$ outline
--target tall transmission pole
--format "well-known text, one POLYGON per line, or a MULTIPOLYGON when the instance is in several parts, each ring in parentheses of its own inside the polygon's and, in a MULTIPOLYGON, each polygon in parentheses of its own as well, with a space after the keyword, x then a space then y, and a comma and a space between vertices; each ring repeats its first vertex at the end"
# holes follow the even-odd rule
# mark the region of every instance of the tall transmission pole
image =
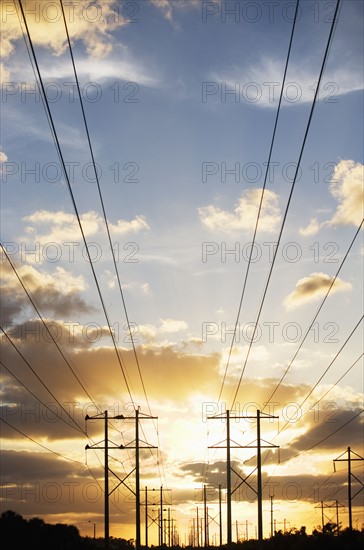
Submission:
POLYGON ((231 499, 232 495, 244 482, 256 493, 258 502, 258 530, 257 534, 260 548, 262 548, 263 540, 263 521, 262 498, 262 476, 261 449, 266 448, 275 448, 279 447, 261 439, 261 428, 260 423, 262 419, 277 419, 278 416, 269 415, 257 410, 256 416, 245 416, 235 415, 231 416, 229 410, 224 414, 208 417, 208 419, 215 420, 226 420, 227 425, 226 430, 227 437, 226 440, 226 445, 221 446, 220 444, 212 445, 211 448, 226 448, 227 452, 227 530, 227 544, 231 546, 232 540, 232 528, 231 499), (231 448, 257 448, 257 491, 247 482, 248 477, 242 478, 240 474, 234 470, 231 465, 231 448), (230 431, 230 419, 253 419, 257 420, 257 438, 256 445, 243 445, 235 443, 234 445, 231 444, 230 431), (241 480, 241 483, 232 490, 231 483, 231 474, 232 470, 241 480))
POLYGON ((136 504, 136 535, 135 544, 136 550, 140 550, 141 544, 141 502, 140 479, 140 449, 151 449, 156 447, 146 442, 140 440, 139 433, 139 425, 140 421, 157 419, 157 417, 152 416, 140 413, 140 409, 139 407, 135 409, 135 416, 128 416, 124 418, 127 420, 135 420, 135 441, 125 445, 124 449, 135 449, 135 467, 133 471, 135 470, 135 478, 136 484, 135 493, 128 487, 131 492, 135 494, 136 504))
POLYGON ((348 499, 349 521, 349 530, 352 531, 352 500, 363 490, 364 486, 361 480, 354 475, 351 470, 351 463, 354 461, 363 461, 364 458, 359 455, 350 449, 350 445, 346 451, 333 461, 335 471, 335 462, 348 462, 348 475, 347 479, 348 489, 348 499), (361 485, 360 489, 352 496, 352 492, 351 483, 352 477, 354 477, 361 485), (347 458, 341 458, 346 454, 347 452, 347 458))
POLYGON ((109 465, 108 461, 110 449, 124 449, 123 445, 117 446, 110 446, 108 435, 108 421, 111 420, 125 419, 122 415, 111 417, 108 416, 108 412, 106 409, 103 413, 92 416, 86 415, 85 421, 93 419, 98 420, 104 420, 104 445, 100 445, 96 444, 92 445, 86 445, 85 449, 104 449, 104 523, 104 545, 106 550, 109 548, 109 498, 111 493, 109 491, 109 465))

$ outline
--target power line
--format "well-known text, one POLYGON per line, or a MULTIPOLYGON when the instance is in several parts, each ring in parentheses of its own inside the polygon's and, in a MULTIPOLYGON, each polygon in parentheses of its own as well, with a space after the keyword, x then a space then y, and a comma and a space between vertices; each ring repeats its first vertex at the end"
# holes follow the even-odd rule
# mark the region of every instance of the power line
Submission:
POLYGON ((4 329, 0 326, 1 331, 11 345, 17 352, 37 379, 52 397, 60 407, 72 421, 76 424, 77 428, 75 427, 73 428, 82 433, 86 433, 79 425, 75 420, 63 406, 48 387, 42 380, 36 372, 31 365, 11 339, 4 329))
POLYGON ((285 371, 282 376, 277 385, 268 399, 265 403, 262 410, 264 410, 271 400, 277 391, 282 382, 286 376, 309 334, 311 329, 327 299, 347 258, 356 239, 360 231, 364 221, 363 219, 355 233, 353 238, 332 281, 315 315, 298 347, 285 371))
POLYGON ((262 191, 259 204, 257 217, 249 255, 248 263, 246 271, 239 305, 235 325, 227 361, 218 399, 218 403, 220 401, 227 374, 233 348, 236 336, 237 327, 239 322, 243 300, 250 268, 254 246, 256 238, 262 206, 270 165, 270 164, 278 122, 285 83, 293 39, 294 32, 297 19, 299 0, 297 0, 287 55, 282 83, 279 100, 270 146, 267 165, 264 180, 262 191))
POLYGON ((232 404, 232 409, 236 400, 240 387, 247 363, 255 336, 259 320, 263 307, 278 251, 292 197, 299 172, 301 161, 305 147, 314 111, 319 90, 327 59, 330 45, 333 35, 338 10, 341 0, 337 0, 335 11, 333 17, 328 39, 321 67, 309 116, 302 144, 297 163, 295 172, 290 191, 286 207, 274 252, 272 261, 267 280, 260 305, 251 340, 250 341, 247 354, 233 399, 232 404))
POLYGON ((37 396, 13 373, 8 369, 2 360, 0 360, 0 363, 5 370, 23 387, 38 401, 47 409, 53 414, 57 416, 63 422, 68 426, 74 429, 76 429, 74 425, 69 424, 63 417, 53 410, 37 396))
MULTIPOLYGON (((131 328, 124 295, 122 288, 119 272, 112 243, 109 225, 107 218, 106 211, 97 170, 95 160, 92 144, 85 112, 84 105, 80 88, 78 76, 69 33, 62 0, 60 0, 62 15, 73 69, 83 120, 93 167, 100 201, 111 253, 115 272, 117 279, 119 291, 126 319, 134 356, 141 383, 149 414, 152 415, 151 409, 137 353, 131 328)), ((155 423, 153 423, 155 427, 158 439, 158 443, 160 444, 158 431, 155 423)))
MULTIPOLYGON (((362 321, 364 317, 363 315, 358 322, 352 330, 349 335, 325 370, 318 380, 311 389, 306 396, 299 406, 301 408, 313 392, 323 378, 329 370, 340 354, 362 321)), ((287 420, 283 427, 279 430, 278 435, 283 431, 290 422, 291 421, 287 420)))
POLYGON ((91 256, 83 228, 73 192, 67 172, 63 155, 61 149, 55 126, 48 102, 45 90, 37 59, 35 53, 27 22, 25 16, 22 4, 22 0, 19 0, 19 4, 33 58, 40 86, 40 91, 44 98, 43 104, 45 107, 52 130, 57 152, 61 163, 66 183, 70 194, 71 200, 85 247, 92 272, 103 310, 107 323, 110 335, 117 358, 119 366, 123 376, 124 381, 132 403, 134 403, 129 383, 127 379, 125 368, 122 361, 121 355, 118 349, 104 301, 91 256))
POLYGON ((5 255, 17 278, 28 298, 34 308, 47 332, 53 342, 56 346, 58 350, 68 367, 87 396, 94 405, 100 410, 101 410, 99 406, 95 402, 86 388, 78 376, 75 372, 69 361, 61 349, 57 342, 52 333, 49 329, 43 317, 34 301, 29 293, 22 280, 16 268, 8 255, 6 249, 0 241, 1 248, 5 255))
POLYGON ((82 462, 69 458, 59 453, 40 443, 17 428, 1 417, 0 416, 0 420, 6 424, 15 431, 21 435, 47 451, 65 460, 84 466, 82 462))

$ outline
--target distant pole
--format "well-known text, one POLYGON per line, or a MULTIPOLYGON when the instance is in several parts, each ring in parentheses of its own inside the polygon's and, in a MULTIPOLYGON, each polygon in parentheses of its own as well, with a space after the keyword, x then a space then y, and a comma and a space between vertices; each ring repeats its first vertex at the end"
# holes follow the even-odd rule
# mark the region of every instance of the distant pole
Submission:
POLYGON ((257 410, 257 475, 258 509, 258 533, 259 547, 262 548, 263 534, 263 521, 262 498, 262 488, 261 455, 261 447, 260 424, 260 410, 257 410))
POLYGON ((321 508, 322 524, 322 532, 324 532, 324 503, 325 502, 321 501, 321 508))
POLYGON ((135 457, 136 465, 136 550, 139 550, 141 545, 141 529, 140 506, 140 476, 139 453, 139 408, 136 408, 135 413, 135 439, 136 437, 135 445, 136 459, 135 457))
POLYGON ((349 530, 352 531, 352 505, 351 484, 351 450, 350 445, 347 450, 348 452, 348 499, 349 519, 349 530))
POLYGON ((274 494, 273 496, 269 496, 270 500, 271 507, 270 507, 271 525, 271 537, 273 537, 274 533, 273 527, 274 523, 273 516, 273 502, 274 494))
POLYGON ((200 547, 200 531, 199 512, 198 505, 197 508, 197 540, 197 546, 200 547))
POLYGON ((227 425, 227 446, 226 444, 227 452, 227 544, 231 546, 232 540, 232 510, 231 495, 232 497, 231 490, 231 460, 230 443, 231 445, 230 438, 230 411, 228 410, 226 411, 227 425))
POLYGON ((161 486, 160 489, 160 546, 163 546, 163 486, 161 486))
POLYGON ((335 501, 336 507, 336 515, 337 531, 338 536, 340 531, 339 522, 339 505, 338 500, 335 501))
POLYGON ((203 491, 204 511, 204 546, 207 547, 207 531, 208 527, 207 508, 207 496, 206 485, 204 485, 203 487, 203 491))
POLYGON ((238 522, 236 519, 236 541, 238 544, 239 538, 238 526, 238 522))
POLYGON ((222 545, 222 491, 221 484, 219 484, 219 530, 220 548, 222 545))
POLYGON ((109 474, 108 457, 109 459, 108 452, 108 411, 104 410, 105 426, 104 430, 105 432, 105 458, 104 462, 105 476, 104 499, 104 505, 105 527, 104 529, 105 547, 106 550, 109 548, 109 474))
POLYGON ((148 490, 146 486, 145 489, 145 545, 148 549, 148 490))
POLYGON ((93 521, 88 520, 89 523, 92 523, 93 527, 93 537, 95 540, 96 536, 96 523, 92 522, 93 521))

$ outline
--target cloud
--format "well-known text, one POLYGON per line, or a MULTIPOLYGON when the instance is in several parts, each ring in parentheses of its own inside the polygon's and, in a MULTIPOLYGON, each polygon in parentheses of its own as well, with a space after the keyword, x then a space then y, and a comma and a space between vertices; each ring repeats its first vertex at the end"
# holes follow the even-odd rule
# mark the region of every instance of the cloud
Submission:
MULTIPOLYGON (((26 233, 31 236, 32 241, 36 240, 39 244, 44 246, 48 243, 52 243, 61 244, 67 242, 74 242, 76 236, 81 237, 78 222, 75 215, 62 211, 56 211, 40 210, 22 219, 33 224, 26 227, 26 233), (45 227, 49 230, 42 235, 38 233, 40 228, 45 227)), ((108 223, 111 235, 124 235, 128 233, 136 233, 142 230, 148 230, 149 226, 144 216, 140 215, 129 221, 125 220, 117 220, 114 224, 110 222, 108 223)), ((95 211, 89 211, 80 215, 81 224, 86 237, 97 235, 105 230, 104 218, 95 211)), ((24 237, 24 240, 30 240, 30 237, 24 237)))
MULTIPOLYGON (((282 61, 266 56, 246 67, 234 66, 225 71, 216 71, 209 74, 212 80, 221 84, 226 84, 228 89, 235 89, 245 103, 262 108, 275 108, 278 103, 284 69, 282 61)), ((312 70, 313 62, 308 56, 304 63, 290 63, 283 96, 282 105, 288 107, 313 101, 315 85, 317 81, 317 74, 312 70)), ((364 89, 361 77, 360 67, 349 67, 342 65, 333 70, 326 71, 320 89, 319 99, 328 102, 337 102, 337 96, 364 89)))
POLYGON ((338 204, 334 213, 330 219, 320 222, 315 218, 311 219, 308 226, 299 229, 300 234, 304 236, 316 235, 323 226, 335 226, 350 225, 359 226, 363 218, 364 210, 364 190, 363 185, 364 165, 358 162, 351 160, 341 160, 335 167, 331 176, 329 190, 332 196, 337 200, 338 204))
MULTIPOLYGON (((201 223, 209 230, 230 233, 237 231, 248 230, 254 229, 262 190, 258 188, 244 191, 233 211, 224 210, 213 205, 198 208, 201 223)), ((261 231, 272 232, 276 231, 281 219, 280 209, 278 203, 278 198, 277 194, 269 190, 265 190, 259 222, 259 227, 261 231)))
MULTIPOLYGON (((135 59, 129 59, 129 53, 125 51, 122 58, 108 59, 81 59, 76 62, 77 73, 80 80, 86 79, 90 82, 111 79, 118 79, 135 83, 151 87, 157 87, 159 80, 147 73, 147 69, 143 67, 135 59)), ((62 79, 72 78, 74 75, 72 68, 69 63, 59 63, 50 65, 43 70, 43 74, 44 78, 49 79, 53 82, 62 79)), ((130 88, 129 93, 138 91, 130 88)))
POLYGON ((338 410, 332 411, 328 411, 328 418, 312 425, 305 433, 291 442, 289 447, 296 451, 300 451, 308 449, 319 442, 323 439, 332 434, 333 435, 324 441, 319 446, 320 450, 325 449, 338 449, 343 448, 343 451, 350 444, 354 450, 357 446, 360 448, 362 444, 363 431, 364 425, 364 419, 363 415, 359 415, 350 423, 350 427, 340 430, 333 434, 337 428, 338 428, 356 416, 354 415, 358 413, 363 409, 345 410, 338 410))
POLYGON ((8 157, 4 151, 0 151, 0 163, 3 163, 7 161, 8 159, 8 157))
MULTIPOLYGON (((0 174, 1 174, 3 169, 2 164, 6 162, 7 162, 8 158, 7 154, 3 151, 0 148, 0 174)), ((0 72, 2 68, 0 63, 0 72)))
POLYGON ((319 224, 317 219, 316 218, 312 218, 309 224, 305 228, 301 228, 299 229, 299 233, 303 236, 312 236, 318 233, 320 229, 320 224, 319 224))
POLYGON ((161 10, 165 18, 166 19, 171 22, 173 21, 173 17, 176 9, 194 8, 198 8, 201 4, 201 0, 151 0, 151 3, 157 8, 161 10))
POLYGON ((330 184, 330 192, 337 200, 339 204, 334 214, 329 223, 334 226, 341 225, 348 225, 352 224, 356 226, 362 221, 364 210, 364 191, 363 187, 364 165, 360 163, 357 163, 352 160, 343 160, 335 167, 330 184))
MULTIPOLYGON (((63 268, 58 266, 52 274, 38 270, 29 265, 17 266, 17 271, 25 286, 40 310, 62 317, 67 317, 73 314, 79 314, 93 311, 93 307, 92 309, 79 294, 86 288, 85 282, 82 276, 75 276, 63 268)), ((2 319, 6 322, 11 322, 25 309, 31 305, 26 295, 9 264, 2 264, 1 277, 4 283, 2 289, 2 306, 1 313, 2 319)))
MULTIPOLYGON (((82 41, 88 54, 95 57, 103 57, 111 52, 113 45, 112 32, 129 23, 114 8, 116 3, 112 0, 103 0, 102 4, 93 5, 82 2, 75 2, 71 1, 64 4, 64 8, 67 25, 71 39, 82 41)), ((67 40, 60 6, 53 2, 50 8, 37 1, 27 0, 23 7, 30 34, 35 45, 51 48, 55 55, 61 55, 67 47, 67 40)), ((9 1, 1 3, 3 35, 2 42, 2 56, 7 57, 14 51, 16 41, 22 38, 22 30, 19 24, 17 9, 14 2, 9 1)))
POLYGON ((159 329, 159 332, 163 334, 166 333, 174 333, 178 332, 182 330, 186 330, 188 327, 187 323, 184 321, 176 320, 168 318, 166 319, 161 319, 161 325, 159 329))
MULTIPOLYGON (((284 300, 284 304, 287 310, 291 310, 307 303, 318 299, 324 296, 326 293, 334 278, 322 272, 315 272, 306 277, 299 279, 295 287, 294 291, 289 294, 284 300)), ((337 292, 352 290, 352 284, 337 278, 331 290, 331 294, 337 292)))

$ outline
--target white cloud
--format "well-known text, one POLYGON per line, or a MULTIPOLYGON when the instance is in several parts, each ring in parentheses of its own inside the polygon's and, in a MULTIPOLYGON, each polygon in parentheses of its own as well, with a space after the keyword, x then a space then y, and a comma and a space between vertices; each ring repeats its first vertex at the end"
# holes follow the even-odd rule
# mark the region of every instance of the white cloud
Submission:
POLYGON ((2 163, 7 162, 8 158, 7 154, 4 151, 0 150, 0 172, 1 170, 1 164, 4 164, 2 163))
MULTIPOLYGON (((80 237, 80 232, 76 216, 72 214, 62 211, 55 211, 39 210, 22 219, 31 223, 26 229, 26 233, 42 245, 52 242, 60 244, 65 242, 74 241, 75 237, 80 237), (41 228, 46 228, 46 232, 41 235, 41 228)), ((143 216, 137 216, 130 221, 124 220, 118 220, 115 224, 109 223, 111 235, 114 234, 122 235, 128 233, 136 233, 140 231, 149 229, 149 225, 143 216)), ((81 222, 86 238, 95 235, 105 230, 104 218, 94 211, 90 211, 80 215, 81 222)))
MULTIPOLYGON (((305 304, 316 300, 324 296, 327 292, 334 278, 322 272, 315 272, 306 277, 299 279, 293 291, 285 298, 284 303, 287 310, 291 310, 305 304)), ((338 292, 347 291, 352 289, 352 284, 337 278, 331 290, 331 294, 338 292)))
MULTIPOLYGON (((323 226, 331 226, 352 225, 359 226, 363 218, 364 212, 364 189, 363 185, 364 177, 364 165, 352 160, 342 160, 336 164, 331 177, 329 189, 331 194, 336 200, 338 204, 334 213, 329 219, 320 222, 315 218, 311 219, 308 225, 299 229, 299 233, 304 236, 316 235, 323 226)), ((325 213, 328 211, 324 210, 321 212, 325 213)))
MULTIPOLYGON (((211 80, 221 84, 225 83, 228 89, 237 89, 240 94, 240 101, 263 108, 276 107, 279 99, 284 67, 282 60, 273 59, 267 55, 250 67, 234 66, 224 72, 215 71, 210 74, 211 80)), ((307 58, 306 63, 297 64, 291 63, 287 77, 283 95, 282 106, 292 106, 313 101, 317 74, 312 69, 312 60, 307 58)), ((319 91, 319 100, 329 102, 337 102, 337 96, 364 89, 360 69, 343 66, 326 72, 319 91)))
MULTIPOLYGON (((148 70, 135 60, 129 58, 128 52, 125 50, 122 57, 117 59, 104 59, 84 58, 77 61, 77 73, 80 81, 85 80, 89 82, 97 82, 101 80, 114 79, 136 83, 151 87, 157 87, 158 83, 158 79, 151 75, 148 70)), ((68 62, 64 63, 51 64, 43 70, 44 78, 53 81, 71 78, 74 76, 72 67, 68 62)), ((124 94, 136 92, 130 88, 124 94)))
POLYGON ((201 0, 151 0, 151 2, 154 6, 162 11, 164 16, 168 21, 172 22, 173 20, 174 13, 176 9, 195 8, 200 8, 201 4, 201 0))
MULTIPOLYGON (((262 189, 255 188, 244 191, 233 211, 227 211, 213 205, 198 208, 198 212, 202 223, 208 230, 217 231, 228 233, 244 230, 252 230, 255 226, 262 189)), ((263 203, 260 215, 259 227, 260 231, 275 232, 281 220, 281 216, 277 194, 269 190, 265 190, 263 203)))
POLYGON ((319 224, 317 219, 316 218, 312 218, 307 226, 299 229, 299 233, 303 236, 310 236, 314 235, 318 233, 320 229, 320 224, 319 224))
POLYGON ((182 330, 186 330, 188 327, 187 323, 184 321, 167 318, 168 319, 161 319, 161 324, 158 330, 158 332, 162 334, 169 333, 174 333, 178 332, 182 330))
MULTIPOLYGON (((67 25, 71 39, 76 40, 81 40, 84 44, 88 53, 93 56, 100 57, 107 55, 113 48, 111 32, 129 23, 114 9, 115 2, 111 0, 104 0, 96 5, 83 1, 72 1, 63 3, 67 25)), ((56 55, 61 55, 67 46, 67 42, 61 9, 59 4, 54 2, 46 8, 38 1, 28 0, 23 5, 25 16, 33 42, 37 45, 51 48, 56 55)), ((15 42, 23 37, 17 13, 18 9, 12 1, 1 2, 2 29, 3 33, 2 44, 2 56, 7 57, 13 52, 15 42)))
POLYGON ((329 223, 332 225, 346 225, 350 224, 359 225, 363 217, 364 211, 364 187, 363 189, 364 164, 357 163, 352 160, 342 160, 335 168, 330 184, 330 192, 336 198, 339 203, 335 212, 329 223))

